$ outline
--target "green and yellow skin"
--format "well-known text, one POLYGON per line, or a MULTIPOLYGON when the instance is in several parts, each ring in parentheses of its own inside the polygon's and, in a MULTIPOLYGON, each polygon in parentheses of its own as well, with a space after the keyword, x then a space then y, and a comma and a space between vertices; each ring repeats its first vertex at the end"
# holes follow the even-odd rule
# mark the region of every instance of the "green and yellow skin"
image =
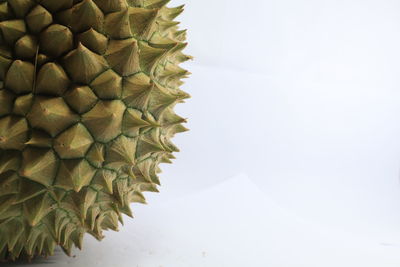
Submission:
POLYGON ((167 0, 0 0, 0 256, 0 260, 13 260, 20 257, 51 256, 56 246, 60 246, 69 255, 74 246, 81 248, 84 234, 89 233, 99 240, 103 238, 103 230, 117 230, 123 214, 133 216, 129 205, 133 202, 146 203, 142 193, 146 191, 157 192, 159 163, 170 163, 177 148, 170 140, 175 134, 188 130, 182 125, 187 121, 174 112, 174 106, 190 96, 178 88, 189 73, 178 65, 191 58, 182 52, 186 45, 185 31, 180 31, 175 19, 183 10, 183 6, 167 8, 167 0))

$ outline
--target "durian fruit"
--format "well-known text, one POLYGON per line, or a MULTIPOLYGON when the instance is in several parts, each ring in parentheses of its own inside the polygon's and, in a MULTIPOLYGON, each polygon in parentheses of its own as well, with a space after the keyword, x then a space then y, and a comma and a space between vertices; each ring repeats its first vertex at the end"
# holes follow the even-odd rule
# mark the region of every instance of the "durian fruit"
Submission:
POLYGON ((81 248, 83 235, 89 233, 99 240, 103 238, 103 230, 117 230, 124 214, 132 216, 130 206, 131 202, 145 203, 144 191, 156 192, 160 183, 158 177, 160 163, 170 163, 177 148, 171 141, 174 134, 188 130, 182 125, 186 120, 175 113, 173 107, 190 96, 178 88, 189 73, 178 65, 191 58, 182 52, 185 47, 185 31, 180 30, 175 19, 183 10, 183 6, 172 8, 166 6, 169 0, 0 0, 0 256, 0 260, 13 260, 20 257, 50 256, 58 245, 69 255, 73 247, 81 248))

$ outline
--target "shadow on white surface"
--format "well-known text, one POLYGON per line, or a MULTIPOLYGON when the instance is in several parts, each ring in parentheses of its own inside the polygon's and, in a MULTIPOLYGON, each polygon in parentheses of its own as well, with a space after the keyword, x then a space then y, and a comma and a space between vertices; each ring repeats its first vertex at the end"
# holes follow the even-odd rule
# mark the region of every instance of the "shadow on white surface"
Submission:
MULTIPOLYGON (((246 174, 239 174, 230 179, 212 187, 188 196, 181 197, 161 203, 152 203, 149 207, 139 206, 135 207, 137 218, 133 220, 127 219, 126 224, 119 233, 109 232, 101 243, 91 238, 86 238, 83 251, 74 251, 74 257, 68 258, 58 251, 56 256, 50 257, 48 261, 33 261, 35 267, 65 266, 128 267, 241 267, 249 266, 256 267, 272 266, 277 267, 305 266, 312 267, 362 266, 367 267, 398 267, 400 263, 400 248, 391 244, 379 244, 367 235, 362 236, 341 232, 323 225, 318 225, 297 216, 279 206, 256 186, 246 174)), ((15 263, 1 266, 25 266, 27 265, 15 263)))

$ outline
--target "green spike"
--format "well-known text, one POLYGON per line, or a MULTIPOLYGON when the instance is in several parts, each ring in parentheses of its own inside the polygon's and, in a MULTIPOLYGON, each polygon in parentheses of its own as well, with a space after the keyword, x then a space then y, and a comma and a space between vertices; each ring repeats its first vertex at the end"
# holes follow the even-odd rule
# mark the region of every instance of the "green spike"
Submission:
POLYGON ((106 27, 105 30, 108 36, 109 35, 111 38, 116 39, 123 39, 133 37, 129 23, 129 13, 128 9, 124 9, 118 12, 116 12, 110 13, 110 14, 106 16, 105 23, 106 27))
POLYGON ((90 163, 98 168, 100 168, 102 165, 105 159, 104 156, 104 147, 103 145, 99 143, 95 143, 90 149, 87 155, 86 156, 87 159, 90 163))
POLYGON ((150 78, 144 73, 139 73, 129 77, 124 80, 123 87, 123 99, 127 106, 134 108, 141 109, 146 109, 148 104, 150 94, 154 86, 151 82, 150 78))
POLYGON ((90 134, 87 130, 82 124, 79 123, 65 131, 55 139, 54 148, 58 154, 62 158, 73 158, 84 157, 87 151, 93 142, 93 140, 90 134))
POLYGON ((28 58, 26 59, 32 58, 36 55, 38 44, 37 45, 37 40, 34 36, 30 35, 25 35, 16 42, 15 47, 15 52, 18 57, 23 58, 28 58))
POLYGON ((15 203, 22 203, 43 193, 46 192, 46 187, 40 184, 27 179, 22 178, 21 180, 20 178, 19 192, 18 190, 17 198, 15 203))
POLYGON ((92 28, 96 30, 101 32, 103 27, 104 16, 102 12, 92 0, 82 0, 81 2, 73 7, 72 15, 71 20, 71 24, 73 31, 78 32, 82 32, 92 28))
POLYGON ((18 18, 23 18, 36 3, 32 0, 7 0, 14 12, 18 18))
POLYGON ((27 178, 42 184, 45 186, 49 186, 52 184, 55 174, 57 166, 57 158, 52 150, 35 148, 29 148, 23 151, 23 158, 22 165, 19 171, 19 175, 27 178))
POLYGON ((113 194, 113 183, 114 181, 117 177, 116 173, 108 170, 101 170, 96 173, 93 183, 101 185, 109 194, 113 194))
POLYGON ((78 120, 78 116, 73 113, 65 103, 61 97, 36 97, 31 110, 27 117, 30 122, 32 126, 37 127, 44 130, 53 136, 64 130, 78 120))
POLYGON ((18 94, 31 92, 32 91, 34 75, 34 66, 32 63, 25 61, 17 60, 12 63, 6 75, 5 82, 5 86, 9 89, 13 90, 14 92, 18 94))
POLYGON ((78 41, 84 45, 86 47, 94 52, 98 54, 104 54, 106 50, 108 45, 108 41, 107 37, 93 29, 94 28, 90 28, 90 29, 84 32, 78 36, 78 41))
POLYGON ((139 129, 145 127, 152 125, 148 122, 142 119, 142 115, 144 115, 139 110, 128 108, 124 116, 123 125, 123 133, 129 136, 134 137, 139 135, 139 129))
POLYGON ((40 38, 40 51, 45 54, 54 57, 58 57, 67 52, 71 50, 73 46, 73 35, 69 28, 63 25, 53 24, 47 28, 41 33, 40 38))
POLYGON ((139 50, 136 39, 130 38, 131 39, 119 40, 111 40, 105 56, 111 68, 112 68, 119 74, 123 76, 128 76, 140 71, 138 52, 139 50))
POLYGON ((26 31, 26 26, 24 21, 22 20, 7 20, 9 21, 4 21, 0 22, 0 29, 3 34, 4 39, 6 40, 8 44, 12 45, 20 38, 25 35, 26 31))
POLYGON ((132 8, 130 9, 129 10, 129 19, 132 32, 137 36, 142 37, 147 37, 149 33, 151 28, 155 23, 155 21, 159 13, 158 9, 133 8, 132 8))
POLYGON ((121 86, 122 78, 112 70, 107 70, 100 75, 95 79, 93 81, 90 85, 91 87, 99 98, 106 99, 113 99, 118 98, 121 96, 122 90, 121 86), (110 89, 113 88, 113 90, 110 89))
POLYGON ((51 13, 41 5, 37 5, 36 7, 32 9, 26 17, 25 19, 30 30, 34 33, 39 33, 53 22, 53 19, 51 13))
POLYGON ((14 107, 13 111, 14 113, 19 115, 24 116, 28 113, 30 108, 31 108, 33 101, 33 95, 31 94, 26 94, 28 95, 23 95, 15 99, 14 107))
POLYGON ((94 1, 99 8, 105 13, 108 13, 117 12, 128 7, 125 1, 117 0, 94 0, 94 1))
POLYGON ((112 142, 111 146, 107 149, 105 165, 110 168, 114 169, 118 171, 123 167, 127 165, 129 166, 135 164, 136 140, 136 139, 129 138, 124 136, 121 136, 112 142))
POLYGON ((94 108, 89 111, 82 116, 82 120, 97 141, 103 142, 107 142, 113 139, 121 133, 121 127, 123 114, 125 110, 125 105, 121 101, 117 100, 111 101, 100 101, 96 104, 94 108))
POLYGON ((86 86, 77 86, 79 87, 75 87, 71 90, 65 95, 65 99, 67 102, 76 112, 81 113, 88 112, 86 111, 90 110, 97 101, 98 100, 96 96, 92 91, 90 87, 86 86))
POLYGON ((89 208, 95 203, 97 195, 97 192, 94 190, 90 188, 86 188, 80 195, 80 210, 83 222, 87 217, 87 213, 89 208))
POLYGON ((67 75, 61 66, 55 63, 51 62, 42 66, 39 71, 37 76, 36 85, 36 92, 39 93, 49 94, 56 95, 62 95, 68 88, 70 84, 70 81, 67 75))
POLYGON ((108 66, 106 61, 99 55, 92 52, 87 48, 80 43, 78 46, 78 48, 69 53, 64 59, 64 64, 68 72, 75 82, 88 84, 98 75, 102 72, 106 70, 108 66))
POLYGON ((21 150, 23 149, 28 138, 28 134, 29 128, 26 119, 12 116, 8 116, 0 119, 0 149, 14 149, 21 150))
POLYGON ((55 186, 68 190, 73 190, 78 193, 83 187, 89 185, 89 184, 95 173, 95 169, 89 165, 87 161, 83 159, 72 159, 70 160, 62 160, 60 166, 55 183, 55 186))
POLYGON ((16 171, 17 171, 20 165, 20 161, 21 161, 19 152, 13 151, 15 152, 8 152, 3 154, 0 158, 0 174, 4 173, 11 170, 16 171))
POLYGON ((37 196, 29 200, 24 202, 24 215, 30 226, 35 226, 40 222, 42 218, 48 214, 53 209, 52 206, 53 202, 49 196, 45 193, 37 196))

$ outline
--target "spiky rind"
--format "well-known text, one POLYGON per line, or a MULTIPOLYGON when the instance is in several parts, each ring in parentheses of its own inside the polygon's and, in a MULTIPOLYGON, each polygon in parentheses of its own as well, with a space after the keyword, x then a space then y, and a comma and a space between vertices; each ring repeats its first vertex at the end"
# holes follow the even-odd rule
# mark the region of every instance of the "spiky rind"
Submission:
POLYGON ((130 207, 131 202, 146 203, 142 191, 157 192, 159 163, 170 163, 174 152, 178 150, 170 140, 176 133, 188 130, 181 124, 187 121, 174 113, 173 107, 190 96, 178 88, 189 73, 177 65, 191 58, 181 52, 185 47, 185 31, 180 31, 174 18, 182 12, 183 7, 166 8, 167 0, 9 0, 0 3, 0 127, 0 261, 23 257, 50 256, 58 244, 69 255, 74 246, 82 248, 83 234, 88 233, 100 240, 105 229, 117 230, 123 214, 133 216, 130 207))

